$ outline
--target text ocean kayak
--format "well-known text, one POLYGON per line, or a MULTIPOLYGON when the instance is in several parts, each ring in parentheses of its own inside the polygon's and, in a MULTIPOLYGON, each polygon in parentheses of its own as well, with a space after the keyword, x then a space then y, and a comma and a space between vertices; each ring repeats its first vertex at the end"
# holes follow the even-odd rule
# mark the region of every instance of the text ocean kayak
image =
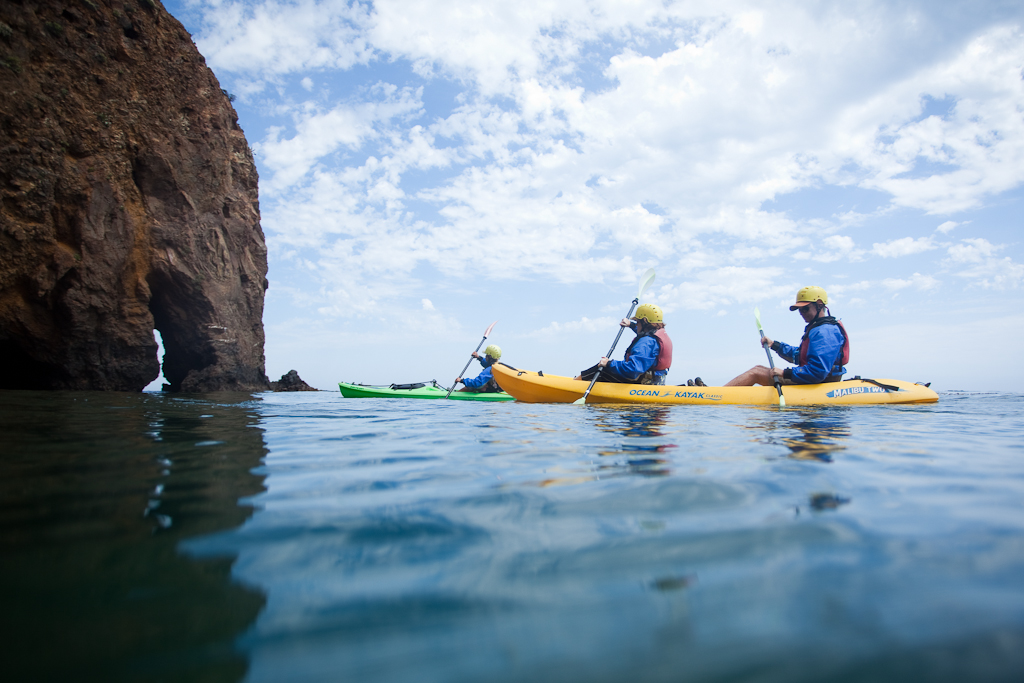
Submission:
MULTIPOLYGON (((379 386, 355 384, 340 382, 339 387, 342 395, 347 398, 402 398, 425 399, 444 399, 448 389, 440 387, 435 383, 425 383, 406 385, 379 386)), ((514 397, 506 393, 477 393, 453 391, 449 400, 494 401, 513 401, 514 397)))
MULTIPOLYGON (((727 404, 761 405, 778 405, 778 395, 774 387, 704 387, 636 385, 599 382, 594 387, 587 399, 588 403, 691 404, 700 405, 727 404)), ((870 382, 859 379, 824 384, 783 386, 786 405, 843 405, 929 403, 938 401, 938 394, 926 386, 897 380, 881 379, 870 382)), ((570 378, 514 369, 496 363, 491 370, 500 387, 520 401, 531 403, 570 403, 582 397, 589 383, 570 378)))

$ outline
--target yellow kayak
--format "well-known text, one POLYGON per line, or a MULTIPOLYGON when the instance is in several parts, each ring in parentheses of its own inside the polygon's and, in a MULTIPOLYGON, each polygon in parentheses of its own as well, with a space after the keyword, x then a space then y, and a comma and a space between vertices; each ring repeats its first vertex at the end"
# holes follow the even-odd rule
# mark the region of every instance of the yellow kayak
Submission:
MULTIPOLYGON (((775 387, 698 387, 618 384, 598 381, 587 399, 588 403, 684 404, 703 405, 726 404, 743 405, 778 405, 778 395, 775 387)), ((824 384, 782 386, 787 406, 816 405, 848 405, 930 403, 939 401, 937 393, 924 385, 888 379, 863 380, 859 378, 824 384)), ((515 369, 496 362, 491 371, 500 387, 519 401, 531 403, 571 403, 582 397, 589 383, 565 377, 515 369)))

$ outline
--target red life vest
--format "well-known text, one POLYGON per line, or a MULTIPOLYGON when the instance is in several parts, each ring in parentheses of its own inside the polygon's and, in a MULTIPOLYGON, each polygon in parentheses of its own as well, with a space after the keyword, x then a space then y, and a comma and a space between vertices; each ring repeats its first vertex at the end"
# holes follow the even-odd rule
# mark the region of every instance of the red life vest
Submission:
POLYGON ((833 324, 839 326, 844 339, 841 355, 833 365, 845 366, 849 362, 850 354, 850 345, 849 336, 844 327, 841 321, 829 315, 828 317, 813 321, 807 325, 800 346, 798 360, 798 365, 802 366, 806 365, 809 348, 809 332, 815 327, 825 324, 833 324))
POLYGON ((673 349, 672 342, 664 328, 655 331, 654 336, 660 341, 660 348, 658 357, 656 362, 652 369, 655 370, 666 370, 670 369, 672 362, 672 355, 673 349))
POLYGON ((670 369, 672 361, 672 342, 664 328, 661 328, 653 332, 648 332, 642 335, 636 336, 627 349, 624 355, 624 359, 629 360, 633 346, 643 337, 648 336, 656 338, 659 343, 659 352, 654 365, 649 369, 654 370, 666 370, 670 369))

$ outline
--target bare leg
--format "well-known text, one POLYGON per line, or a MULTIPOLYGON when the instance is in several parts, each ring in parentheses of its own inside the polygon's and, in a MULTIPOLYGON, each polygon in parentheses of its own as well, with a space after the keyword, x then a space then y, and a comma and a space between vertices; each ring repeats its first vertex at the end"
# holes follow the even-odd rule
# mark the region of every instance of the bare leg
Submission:
POLYGON ((754 367, 731 380, 722 386, 751 386, 758 384, 765 386, 771 386, 774 384, 769 367, 759 365, 754 367))

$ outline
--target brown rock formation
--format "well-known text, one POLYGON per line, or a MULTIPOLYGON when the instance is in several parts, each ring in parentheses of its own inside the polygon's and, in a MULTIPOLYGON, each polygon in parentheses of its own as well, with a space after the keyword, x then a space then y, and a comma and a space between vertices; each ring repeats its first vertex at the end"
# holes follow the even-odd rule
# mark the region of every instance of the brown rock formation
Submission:
POLYGON ((280 381, 270 382, 270 387, 272 391, 279 392, 302 391, 320 391, 312 387, 302 380, 295 369, 281 376, 280 381))
POLYGON ((232 105, 183 27, 155 0, 3 0, 0 4, 0 358, 0 388, 40 388, 140 390, 160 373, 153 328, 161 332, 165 350, 163 370, 172 391, 265 390, 262 314, 267 267, 266 249, 259 219, 256 167, 232 105))

